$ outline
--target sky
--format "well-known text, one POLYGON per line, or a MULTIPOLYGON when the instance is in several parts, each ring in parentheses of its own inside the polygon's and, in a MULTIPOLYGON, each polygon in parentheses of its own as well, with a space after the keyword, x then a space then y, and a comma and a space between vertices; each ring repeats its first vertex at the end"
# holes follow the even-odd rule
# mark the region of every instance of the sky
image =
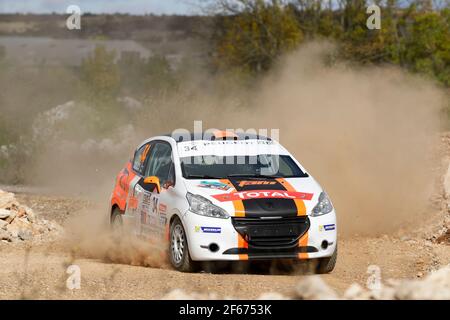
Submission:
POLYGON ((145 14, 149 13, 158 14, 192 14, 198 12, 198 7, 194 5, 195 1, 189 0, 0 0, 0 13, 49 13, 53 12, 60 13, 66 13, 66 8, 70 5, 79 5, 81 12, 102 13, 116 13, 145 14))
MULTIPOLYGON (((66 10, 69 5, 78 5, 83 13, 89 12, 92 13, 112 13, 147 14, 151 13, 156 14, 182 14, 186 15, 203 13, 198 3, 208 3, 209 0, 0 0, 0 13, 66 13, 66 10)), ((442 6, 446 0, 440 0, 442 6)), ((332 0, 335 4, 337 0, 332 0)))

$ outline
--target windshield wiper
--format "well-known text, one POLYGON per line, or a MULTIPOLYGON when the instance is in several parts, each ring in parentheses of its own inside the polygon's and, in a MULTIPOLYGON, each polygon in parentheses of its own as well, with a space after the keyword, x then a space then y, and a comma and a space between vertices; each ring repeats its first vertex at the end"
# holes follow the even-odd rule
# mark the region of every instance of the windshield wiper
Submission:
POLYGON ((186 176, 187 179, 223 179, 219 177, 217 177, 206 175, 201 175, 191 174, 186 176))
POLYGON ((259 178, 265 178, 272 179, 281 178, 281 176, 270 175, 252 174, 230 174, 226 177, 235 177, 254 178, 258 179, 259 178))

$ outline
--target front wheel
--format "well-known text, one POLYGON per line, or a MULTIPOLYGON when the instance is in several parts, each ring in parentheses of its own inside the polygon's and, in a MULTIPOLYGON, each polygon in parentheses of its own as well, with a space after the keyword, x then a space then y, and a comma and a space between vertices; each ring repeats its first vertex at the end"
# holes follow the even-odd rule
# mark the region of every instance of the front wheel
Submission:
POLYGON ((186 234, 182 224, 179 218, 175 218, 170 226, 170 230, 169 253, 170 261, 172 265, 176 270, 184 272, 193 272, 195 269, 195 262, 191 260, 189 252, 188 244, 186 234))
POLYGON ((337 245, 334 252, 332 256, 331 257, 323 258, 319 259, 319 262, 317 268, 317 273, 320 274, 324 274, 332 272, 335 267, 337 259, 337 245))

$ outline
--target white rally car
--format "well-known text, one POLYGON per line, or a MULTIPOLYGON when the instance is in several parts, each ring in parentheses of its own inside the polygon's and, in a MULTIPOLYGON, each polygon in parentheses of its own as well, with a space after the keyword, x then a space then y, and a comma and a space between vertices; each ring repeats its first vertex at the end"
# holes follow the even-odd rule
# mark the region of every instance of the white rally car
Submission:
POLYGON ((217 261, 290 259, 315 261, 316 273, 332 272, 337 256, 337 228, 334 208, 326 193, 291 154, 277 142, 269 138, 217 130, 208 136, 159 136, 148 139, 137 148, 133 158, 119 173, 111 199, 111 224, 114 230, 131 230, 137 236, 150 239, 164 239, 167 246, 170 261, 174 268, 183 271, 194 271, 198 261, 217 261))

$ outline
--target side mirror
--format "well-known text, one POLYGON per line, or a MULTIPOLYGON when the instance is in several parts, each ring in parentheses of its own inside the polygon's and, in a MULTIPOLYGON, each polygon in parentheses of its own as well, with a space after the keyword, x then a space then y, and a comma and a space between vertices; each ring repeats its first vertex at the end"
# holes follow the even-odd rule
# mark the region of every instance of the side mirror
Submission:
POLYGON ((174 187, 174 182, 169 180, 170 181, 168 181, 163 185, 165 189, 169 189, 170 187, 174 187))
POLYGON ((152 176, 145 178, 144 181, 145 184, 154 185, 157 191, 157 193, 160 193, 161 191, 160 181, 158 177, 154 176, 152 176))

